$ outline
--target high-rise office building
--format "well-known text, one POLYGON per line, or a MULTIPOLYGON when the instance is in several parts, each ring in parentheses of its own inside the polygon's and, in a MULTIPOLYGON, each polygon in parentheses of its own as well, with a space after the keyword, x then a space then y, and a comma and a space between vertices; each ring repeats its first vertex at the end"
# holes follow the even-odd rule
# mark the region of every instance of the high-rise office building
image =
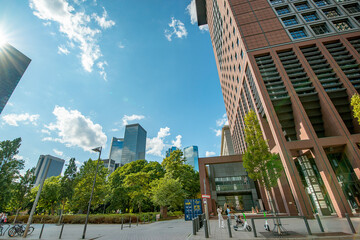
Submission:
POLYGON ((6 104, 16 87, 24 73, 30 63, 31 59, 26 56, 16 49, 9 44, 0 45, 0 115, 6 104))
POLYGON ((173 146, 169 148, 166 152, 166 157, 169 157, 171 153, 172 152, 176 150, 179 150, 177 147, 173 146))
POLYGON ((35 175, 36 177, 35 182, 35 186, 39 185, 46 171, 47 166, 50 164, 48 172, 45 179, 46 179, 53 176, 57 176, 61 174, 63 166, 64 166, 65 160, 49 155, 40 155, 35 171, 35 175))
MULTIPOLYGON (((302 215, 312 217, 315 211, 326 216, 333 212, 342 218, 345 213, 360 212, 360 153, 359 149, 360 135, 360 127, 357 120, 351 115, 350 98, 360 91, 360 10, 359 0, 196 0, 198 25, 208 24, 218 71, 235 153, 240 154, 245 152, 244 118, 251 108, 256 112, 264 135, 272 152, 279 154, 284 167, 285 176, 280 179, 278 186, 271 191, 280 211, 293 215, 302 215)), ((263 202, 267 199, 261 189, 263 202)))
POLYGON ((110 172, 111 173, 118 168, 121 164, 121 160, 124 142, 124 138, 119 138, 113 137, 111 143, 109 157, 110 160, 111 158, 111 162, 107 161, 107 164, 104 165, 109 167, 108 168, 110 172), (110 165, 108 164, 111 163, 110 165), (113 162, 114 160, 114 164, 113 162))
POLYGON ((121 166, 125 165, 127 163, 141 159, 145 159, 146 143, 146 137, 147 133, 144 128, 143 129, 141 125, 137 123, 137 124, 126 125, 125 131, 123 147, 121 159, 121 166))
POLYGON ((194 170, 199 171, 198 158, 198 147, 196 146, 188 146, 190 147, 185 147, 183 153, 184 153, 184 157, 186 161, 186 164, 188 164, 194 167, 194 170))
POLYGON ((231 135, 229 126, 228 125, 224 125, 222 129, 221 140, 221 151, 220 156, 224 156, 233 155, 235 154, 234 151, 231 135))

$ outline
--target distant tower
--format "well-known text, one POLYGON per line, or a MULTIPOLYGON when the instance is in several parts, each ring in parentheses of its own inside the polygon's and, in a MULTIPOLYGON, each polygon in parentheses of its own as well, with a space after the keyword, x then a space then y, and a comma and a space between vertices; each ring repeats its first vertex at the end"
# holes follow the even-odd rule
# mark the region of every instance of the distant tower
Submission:
POLYGON ((121 166, 125 165, 127 163, 141 159, 145 159, 146 141, 147 132, 145 130, 139 123, 135 124, 127 125, 125 130, 124 141, 121 159, 121 166))
POLYGON ((13 92, 25 71, 30 63, 31 60, 9 44, 0 45, 0 115, 6 104, 13 92))
POLYGON ((106 165, 107 165, 110 172, 111 173, 119 167, 121 163, 121 160, 124 142, 124 138, 119 138, 113 137, 112 139, 109 156, 109 159, 111 159, 111 161, 108 161, 106 165), (111 163, 109 166, 109 162, 111 163), (114 160, 114 164, 113 162, 114 160))
POLYGON ((179 150, 177 147, 173 146, 169 148, 166 152, 166 157, 170 157, 170 155, 173 151, 178 150, 179 150))
POLYGON ((193 166, 196 171, 199 171, 198 160, 198 147, 196 146, 191 146, 184 148, 184 157, 186 161, 186 163, 192 166, 193 166))
POLYGON ((50 162, 50 165, 46 178, 46 179, 53 176, 57 176, 61 174, 63 166, 64 166, 65 160, 49 155, 40 155, 35 171, 36 180, 35 181, 35 186, 39 185, 45 173, 47 167, 50 162), (50 159, 51 160, 51 164, 50 161, 50 159))
POLYGON ((234 150, 231 135, 229 126, 227 125, 226 125, 222 128, 221 141, 221 156, 234 155, 234 150))

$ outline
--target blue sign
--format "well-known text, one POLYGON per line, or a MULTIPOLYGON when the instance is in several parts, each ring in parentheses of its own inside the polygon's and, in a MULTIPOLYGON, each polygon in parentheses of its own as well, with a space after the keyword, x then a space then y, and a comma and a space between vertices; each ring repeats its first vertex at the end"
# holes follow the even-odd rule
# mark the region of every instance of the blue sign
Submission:
POLYGON ((185 221, 189 221, 197 217, 197 216, 202 214, 202 210, 201 199, 185 199, 184 202, 185 217, 185 221))

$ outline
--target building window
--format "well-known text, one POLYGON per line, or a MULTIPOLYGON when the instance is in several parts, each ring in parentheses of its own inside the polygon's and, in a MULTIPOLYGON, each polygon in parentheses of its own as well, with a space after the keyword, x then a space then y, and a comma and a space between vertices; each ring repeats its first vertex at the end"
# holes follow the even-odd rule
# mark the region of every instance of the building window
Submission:
POLYGON ((307 37, 307 33, 306 33, 304 28, 299 28, 301 29, 297 29, 289 30, 289 31, 293 39, 298 39, 302 38, 307 37))
POLYGON ((235 53, 235 58, 237 61, 237 53, 235 53))
POLYGON ((325 6, 330 4, 329 3, 328 0, 314 0, 315 4, 319 7, 325 6))
POLYGON ((276 8, 276 11, 278 15, 281 15, 285 14, 290 13, 290 10, 288 6, 283 6, 285 7, 276 8))
POLYGON ((312 29, 316 35, 319 35, 331 32, 329 30, 329 29, 325 23, 323 24, 322 24, 311 26, 312 29))
POLYGON ((270 0, 271 4, 274 5, 279 4, 285 2, 282 0, 270 0))
POLYGON ((319 19, 318 15, 314 12, 305 14, 302 15, 304 19, 306 22, 310 22, 314 21, 319 20, 319 19))
POLYGON ((241 71, 241 67, 240 63, 238 67, 239 71, 240 73, 241 71))
POLYGON ((292 17, 284 18, 282 20, 285 26, 290 26, 298 24, 298 22, 295 16, 292 17))
POLYGON ((309 4, 306 2, 301 2, 303 3, 295 4, 296 9, 299 11, 305 10, 310 8, 309 4))
POLYGON ((237 38, 237 46, 239 46, 239 38, 237 38))
POLYGON ((241 50, 240 56, 241 54, 241 59, 243 59, 243 50, 241 50))
POLYGON ((335 26, 339 31, 343 31, 352 29, 353 27, 349 21, 350 20, 345 19, 343 20, 335 21, 333 22, 335 26))
POLYGON ((328 9, 323 9, 323 11, 327 18, 328 16, 329 18, 332 17, 340 16, 341 15, 338 9, 336 8, 332 8, 328 9))
POLYGON ((348 12, 348 13, 352 14, 350 13, 356 13, 360 12, 360 8, 358 3, 354 3, 356 4, 344 5, 344 7, 348 12))

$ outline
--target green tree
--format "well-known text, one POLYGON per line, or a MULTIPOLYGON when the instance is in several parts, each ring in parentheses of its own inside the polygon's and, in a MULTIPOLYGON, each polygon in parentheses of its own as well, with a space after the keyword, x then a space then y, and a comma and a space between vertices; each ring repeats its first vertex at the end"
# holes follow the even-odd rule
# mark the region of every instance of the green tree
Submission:
MULTIPOLYGON (((86 212, 87 210, 88 204, 90 197, 94 179, 97 164, 97 160, 93 161, 94 160, 90 159, 84 163, 80 168, 80 170, 76 177, 76 182, 73 196, 71 202, 71 209, 74 211, 81 211, 86 212)), ((108 191, 107 188, 106 176, 108 175, 108 170, 104 166, 103 162, 100 162, 99 168, 97 174, 95 187, 91 205, 91 210, 97 209, 99 205, 104 203, 104 200, 108 191)))
POLYGON ((140 171, 136 173, 132 173, 126 176, 124 180, 124 187, 128 189, 129 193, 130 201, 132 204, 138 208, 138 209, 140 213, 142 209, 142 205, 149 199, 149 193, 150 175, 149 173, 140 171))
MULTIPOLYGON (((278 154, 271 153, 268 146, 267 142, 264 138, 257 118, 256 114, 253 110, 249 110, 251 111, 246 115, 245 120, 245 141, 247 145, 246 151, 243 156, 243 164, 250 178, 256 181, 265 188, 268 193, 270 203, 273 209, 275 209, 269 192, 271 188, 277 186, 277 181, 281 176, 283 169, 281 161, 278 154)), ((280 228, 278 228, 280 234, 280 228)))
POLYGON ((65 204, 71 200, 73 196, 74 192, 76 174, 77 170, 77 167, 75 162, 75 158, 71 158, 69 161, 69 164, 68 164, 63 176, 60 181, 59 199, 60 201, 62 206, 61 210, 61 214, 59 219, 59 223, 60 223, 64 209, 65 209, 65 204))
POLYGON ((8 140, 0 142, 0 190, 1 188, 0 195, 0 211, 4 211, 6 207, 11 199, 12 185, 13 181, 19 177, 19 171, 24 168, 24 161, 16 159, 15 155, 18 154, 18 150, 21 144, 21 138, 17 138, 12 141, 8 140))
POLYGON ((179 180, 167 177, 165 177, 158 180, 153 181, 151 184, 151 188, 150 192, 152 202, 157 205, 163 208, 163 218, 167 218, 167 208, 175 210, 181 207, 184 201, 185 196, 185 192, 182 188, 181 184, 179 180))
POLYGON ((13 185, 12 192, 12 196, 10 204, 12 209, 15 209, 16 213, 16 215, 14 219, 14 223, 15 222, 18 216, 20 210, 26 206, 29 200, 30 192, 32 187, 35 180, 35 168, 31 168, 33 169, 28 169, 24 175, 20 176, 20 180, 18 182, 14 182, 13 185))
POLYGON ((353 116, 358 119, 359 125, 360 123, 360 95, 358 94, 354 94, 351 99, 351 105, 353 108, 353 116))
POLYGON ((183 154, 181 150, 176 150, 171 153, 169 157, 163 159, 162 164, 166 172, 165 176, 168 178, 178 179, 182 187, 185 192, 185 198, 195 198, 200 191, 199 177, 199 173, 194 170, 192 166, 186 164, 186 160, 183 158, 183 154))
MULTIPOLYGON (((51 215, 54 215, 56 207, 57 207, 59 203, 60 191, 60 176, 52 176, 54 177, 47 178, 45 181, 41 192, 39 201, 37 207, 38 209, 42 209, 46 211, 51 213, 51 215)), ((38 190, 38 186, 36 189, 38 190)))

